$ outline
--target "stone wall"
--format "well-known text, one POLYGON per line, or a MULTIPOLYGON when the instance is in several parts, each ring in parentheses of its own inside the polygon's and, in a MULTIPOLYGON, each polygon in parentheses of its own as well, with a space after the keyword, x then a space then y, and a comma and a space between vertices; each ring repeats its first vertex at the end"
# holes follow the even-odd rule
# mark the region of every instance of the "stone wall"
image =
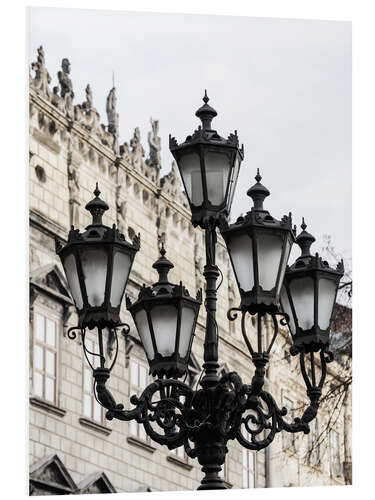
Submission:
MULTIPOLYGON (((76 324, 77 319, 68 292, 64 287, 64 278, 59 260, 55 255, 54 235, 65 240, 71 225, 81 228, 89 224, 89 214, 84 209, 98 181, 102 198, 110 205, 103 222, 109 226, 116 223, 128 239, 141 233, 141 249, 136 256, 127 291, 133 299, 142 283, 151 284, 157 279, 152 265, 159 255, 160 243, 164 241, 168 258, 176 265, 169 275, 172 282, 182 281, 193 296, 203 284, 204 240, 202 230, 192 228, 186 196, 181 187, 176 166, 173 162, 170 172, 160 179, 160 143, 157 120, 151 120, 151 130, 148 136, 149 154, 145 154, 138 127, 128 142, 120 145, 114 88, 110 90, 107 101, 108 126, 101 124, 99 115, 94 106, 90 86, 86 90, 86 102, 75 105, 69 62, 65 58, 58 74, 60 88, 49 89, 50 77, 44 63, 44 51, 40 48, 30 76, 30 264, 31 288, 30 313, 30 465, 34 464, 51 454, 57 454, 76 484, 98 471, 102 472, 117 491, 134 491, 147 487, 153 490, 196 489, 202 474, 195 461, 181 462, 166 449, 154 443, 143 445, 130 438, 130 423, 111 420, 100 426, 83 420, 83 354, 79 339, 71 340, 66 336, 67 328, 76 324), (61 318, 58 349, 57 398, 55 406, 34 397, 32 380, 33 360, 32 352, 34 311, 39 308, 61 318)), ((334 477, 331 471, 328 446, 320 467, 305 466, 303 457, 308 440, 307 436, 297 436, 293 450, 279 434, 268 450, 256 454, 256 487, 302 485, 343 484, 343 476, 334 477)), ((225 312, 240 301, 223 241, 218 237, 217 263, 224 275, 218 294, 219 356, 225 370, 236 370, 244 380, 251 381, 253 367, 242 340, 238 323, 229 323, 225 312)), ((282 331, 274 350, 267 376, 267 386, 280 404, 286 395, 298 406, 307 400, 295 360, 287 357, 289 343, 286 331, 282 331)), ((137 331, 123 303, 121 318, 130 324, 133 341, 131 348, 120 338, 118 360, 109 384, 117 400, 129 407, 129 361, 133 358, 145 360, 144 354, 137 342, 137 331)), ((242 450, 237 442, 229 442, 226 481, 235 488, 242 487, 242 450)), ((196 369, 200 370, 202 362, 205 315, 203 306, 199 317, 193 349, 196 369)), ((335 425, 342 441, 341 456, 344 461, 344 422, 341 414, 335 425)), ((330 417, 329 408, 325 408, 317 420, 322 428, 330 417)), ((339 378, 339 367, 332 363, 330 377, 339 378)), ((272 326, 267 323, 268 335, 272 333, 272 326)))

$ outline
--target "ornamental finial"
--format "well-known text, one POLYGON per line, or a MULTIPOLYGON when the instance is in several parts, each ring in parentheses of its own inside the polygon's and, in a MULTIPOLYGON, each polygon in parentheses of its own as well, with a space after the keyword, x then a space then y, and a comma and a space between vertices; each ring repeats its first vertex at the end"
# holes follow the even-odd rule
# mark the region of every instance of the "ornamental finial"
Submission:
POLYGON ((306 225, 304 217, 302 217, 302 222, 301 226, 302 232, 298 235, 296 239, 296 243, 298 244, 301 249, 301 254, 300 258, 306 257, 310 257, 311 255, 310 250, 311 244, 315 241, 315 237, 306 231, 307 225, 306 225))
POLYGON ((207 95, 207 91, 205 88, 205 94, 203 98, 204 104, 197 110, 195 114, 201 121, 203 130, 211 130, 211 122, 214 117, 218 115, 215 109, 211 107, 208 103, 209 99, 207 95))
POLYGON ((94 191, 95 198, 86 204, 85 208, 90 212, 93 218, 92 225, 102 225, 102 216, 106 210, 110 209, 106 202, 99 198, 99 196, 101 193, 98 187, 98 182, 96 182, 96 187, 94 191))
POLYGON ((263 206, 263 202, 266 197, 270 195, 270 191, 264 186, 260 182, 261 178, 259 171, 259 167, 257 170, 257 175, 255 176, 256 184, 249 188, 246 194, 253 199, 254 205, 251 210, 260 211, 264 211, 263 206))
POLYGON ((155 285, 160 284, 169 284, 168 278, 168 274, 170 270, 174 267, 173 263, 168 260, 165 256, 166 252, 163 241, 161 247, 160 252, 161 256, 156 260, 152 267, 157 270, 157 271, 159 275, 159 279, 157 283, 155 283, 155 285))

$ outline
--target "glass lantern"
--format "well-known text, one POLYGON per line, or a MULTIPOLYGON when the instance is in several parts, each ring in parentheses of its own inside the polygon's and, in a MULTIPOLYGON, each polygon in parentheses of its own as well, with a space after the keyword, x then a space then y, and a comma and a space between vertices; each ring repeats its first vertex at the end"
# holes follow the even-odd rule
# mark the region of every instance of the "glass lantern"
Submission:
POLYGON ((106 202, 99 198, 100 192, 96 184, 95 198, 84 207, 90 212, 93 218, 92 222, 83 233, 72 226, 68 236, 68 243, 63 247, 56 238, 56 252, 61 260, 78 314, 80 328, 111 328, 120 323, 119 312, 122 299, 135 255, 140 247, 140 240, 139 235, 134 238, 132 244, 126 241, 124 235, 119 232, 115 225, 111 228, 103 225, 102 220, 103 213, 109 208, 106 202))
POLYGON ((241 308, 253 314, 258 313, 270 313, 277 312, 281 287, 292 245, 295 239, 292 223, 291 214, 285 216, 279 221, 273 217, 263 207, 263 201, 270 194, 269 190, 260 183, 261 177, 258 170, 256 177, 256 184, 247 191, 248 196, 252 198, 254 205, 251 210, 244 216, 239 217, 234 224, 228 225, 225 219, 221 219, 219 225, 221 233, 225 241, 241 296, 241 308))
POLYGON ((295 349, 300 352, 316 352, 328 345, 331 319, 340 280, 344 272, 343 261, 339 262, 335 270, 316 253, 313 257, 310 253, 310 247, 316 238, 306 231, 306 225, 303 218, 302 231, 295 240, 301 249, 301 255, 291 267, 287 268, 281 293, 281 304, 284 311, 290 318, 289 326, 294 342, 295 349))
POLYGON ((150 366, 150 373, 159 377, 165 376, 170 377, 179 377, 186 373, 197 319, 201 302, 201 289, 198 293, 196 299, 192 298, 181 282, 177 285, 171 284, 168 280, 168 273, 174 266, 165 256, 164 245, 161 250, 161 257, 152 265, 159 275, 159 281, 150 287, 142 286, 137 301, 133 303, 127 296, 127 307, 131 314, 135 323, 150 366))
POLYGON ((226 139, 222 138, 216 131, 211 129, 211 121, 218 114, 208 103, 209 99, 205 91, 204 104, 197 110, 196 115, 201 120, 202 124, 192 135, 187 137, 185 141, 179 145, 171 135, 169 143, 170 150, 177 162, 192 213, 192 222, 194 226, 203 226, 207 217, 215 217, 220 213, 229 214, 238 177, 240 166, 244 156, 242 146, 240 150, 236 131, 226 139))

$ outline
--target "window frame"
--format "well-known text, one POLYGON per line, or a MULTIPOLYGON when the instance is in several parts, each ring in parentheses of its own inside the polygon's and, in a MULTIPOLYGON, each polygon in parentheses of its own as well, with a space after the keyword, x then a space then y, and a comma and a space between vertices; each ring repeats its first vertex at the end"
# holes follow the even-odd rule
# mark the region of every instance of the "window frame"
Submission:
MULTIPOLYGON (((106 422, 105 415, 105 408, 99 404, 96 400, 94 392, 94 380, 92 375, 92 371, 87 361, 85 354, 82 349, 82 413, 83 417, 91 421, 100 425, 105 426, 106 422), (87 415, 85 411, 85 396, 90 396, 90 415, 87 415), (90 391, 87 391, 85 385, 85 373, 89 373, 90 379, 90 391), (95 416, 95 403, 99 405, 100 411, 100 421, 95 416)), ((93 352, 97 352, 97 346, 94 338, 86 336, 85 340, 85 344, 88 350, 93 352), (90 346, 86 345, 90 342, 90 346)), ((93 366, 96 367, 99 357, 91 355, 87 352, 87 356, 91 357, 90 360, 93 366)))
POLYGON ((45 305, 35 301, 32 310, 32 349, 31 353, 32 361, 31 394, 49 404, 59 406, 60 365, 60 339, 63 326, 63 320, 62 315, 45 305), (47 320, 53 321, 55 325, 55 347, 46 342, 47 320), (54 353, 54 373, 53 378, 46 370, 46 351, 54 353), (37 315, 42 316, 44 323, 44 341, 37 339, 36 324, 37 326, 37 315), (46 394, 46 378, 52 378, 54 382, 54 395, 53 400, 47 399, 46 394), (35 360, 35 347, 37 346, 42 349, 43 363, 43 369, 37 368, 35 360), (36 392, 35 387, 35 376, 36 372, 42 376, 42 395, 36 392))
MULTIPOLYGON (((129 399, 133 394, 140 395, 150 382, 150 376, 148 372, 148 365, 146 361, 137 356, 130 356, 128 369, 129 371, 129 399), (145 368, 145 387, 140 387, 140 385, 133 385, 132 366, 133 363, 137 365, 137 376, 138 382, 140 379, 140 367, 145 368)), ((139 423, 132 419, 129 423, 129 436, 146 444, 151 446, 151 439, 146 433, 142 424, 139 423), (136 429, 136 432, 133 430, 136 429)))
MULTIPOLYGON (((241 455, 242 467, 241 466, 242 473, 242 489, 256 488, 256 472, 257 468, 256 463, 256 452, 243 447, 241 451, 241 455), (249 486, 249 478, 250 478, 249 474, 251 471, 253 478, 253 486, 249 486), (249 460, 250 454, 252 457, 253 469, 249 465, 249 460), (244 475, 246 471, 246 480, 247 486, 244 485, 244 475), (244 456, 246 453, 246 467, 244 464, 244 456)), ((250 439, 250 437, 247 431, 241 430, 245 438, 250 439)))

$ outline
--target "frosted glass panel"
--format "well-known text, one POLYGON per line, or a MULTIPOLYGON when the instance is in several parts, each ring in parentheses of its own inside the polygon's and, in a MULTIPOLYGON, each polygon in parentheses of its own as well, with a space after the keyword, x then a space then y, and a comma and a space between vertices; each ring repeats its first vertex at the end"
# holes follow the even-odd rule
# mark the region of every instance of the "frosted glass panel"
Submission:
POLYGON ((45 338, 44 337, 45 330, 44 332, 45 325, 45 321, 43 316, 37 313, 36 312, 34 323, 35 326, 34 329, 36 339, 44 343, 45 338))
POLYGON ((200 163, 200 159, 199 155, 195 153, 193 153, 182 156, 178 162, 179 167, 184 183, 187 193, 187 195, 192 204, 198 206, 203 203, 203 191, 201 174, 200 163))
POLYGON ((108 257, 106 251, 100 248, 94 248, 92 249, 85 249, 84 251, 80 251, 80 254, 86 289, 89 304, 92 306, 101 306, 104 301, 104 296, 106 283, 107 269, 107 263, 108 257))
POLYGON ((258 262, 259 280, 259 284, 264 290, 268 291, 275 287, 282 253, 282 246, 283 242, 281 237, 274 235, 270 235, 263 233, 258 233, 257 238, 258 262))
POLYGON ((91 400, 91 396, 87 394, 85 394, 84 397, 84 415, 87 417, 92 418, 91 411, 91 404, 92 406, 91 400))
POLYGON ((175 349, 176 332, 177 322, 177 308, 169 305, 162 305, 155 308, 151 311, 151 316, 158 352, 163 356, 168 356, 172 355, 175 349))
POLYGON ((47 377, 45 379, 45 399, 50 401, 54 402, 54 379, 47 377))
POLYGON ((143 346, 149 359, 150 360, 154 359, 155 355, 154 356, 154 351, 152 343, 151 335, 148 322, 147 317, 145 310, 141 310, 135 314, 135 321, 140 338, 143 346))
POLYGON ((87 369, 85 364, 84 375, 84 391, 90 393, 93 385, 92 374, 91 370, 87 369))
POLYGON ((205 154, 205 169, 206 173, 207 195, 209 201, 214 205, 221 205, 224 201, 225 193, 228 179, 230 164, 229 156, 218 153, 210 152, 210 151, 205 154))
POLYGON ((247 235, 241 235, 239 236, 235 236, 229 241, 228 246, 237 280, 241 289, 248 291, 252 290, 254 283, 253 257, 252 244, 251 238, 247 235))
POLYGON ((37 396, 43 397, 43 378, 41 374, 35 372, 34 374, 33 381, 34 391, 37 396))
POLYGON ((45 369, 44 368, 43 365, 43 350, 40 346, 36 345, 34 347, 34 360, 33 358, 34 368, 41 370, 45 369))
POLYGON ((289 326, 292 334, 295 335, 296 331, 296 328, 293 315, 292 312, 285 287, 283 286, 281 290, 280 299, 283 311, 287 314, 288 314, 290 319, 289 326))
POLYGON ((327 329, 330 325, 330 320, 334 303, 336 292, 336 284, 333 280, 323 279, 319 279, 319 294, 318 317, 318 323, 321 329, 327 329))
POLYGON ((314 282, 312 278, 307 277, 305 278, 295 279, 290 284, 290 291, 294 305, 299 326, 304 330, 310 329, 314 324, 314 282))
POLYGON ((228 191, 228 208, 230 209, 232 202, 237 182, 239 172, 240 162, 240 158, 237 154, 236 158, 230 181, 230 183, 228 191))
POLYGON ((195 316, 195 312, 192 308, 188 307, 182 307, 181 318, 180 338, 179 347, 179 354, 183 359, 186 355, 190 342, 195 316))
POLYGON ((81 293, 77 271, 75 257, 73 254, 69 254, 64 261, 64 268, 67 279, 68 280, 69 288, 72 294, 75 304, 78 309, 82 309, 83 305, 82 295, 81 293))
POLYGON ((55 374, 55 353, 48 350, 45 351, 46 359, 46 370, 47 374, 54 376, 55 374))
POLYGON ((56 346, 56 322, 49 319, 46 319, 46 343, 52 346, 56 346))
POLYGON ((119 251, 115 251, 113 259, 113 270, 111 292, 110 298, 110 302, 113 307, 118 307, 122 298, 127 280, 129 274, 131 261, 129 255, 125 253, 119 251))
POLYGON ((93 401, 94 409, 94 413, 93 417, 97 422, 101 422, 101 408, 102 408, 96 400, 93 401))
POLYGON ((283 258, 282 264, 281 265, 281 269, 279 281, 276 294, 277 296, 280 292, 280 291, 283 281, 287 264, 289 257, 292 245, 292 242, 289 236, 286 239, 285 252, 283 258))

